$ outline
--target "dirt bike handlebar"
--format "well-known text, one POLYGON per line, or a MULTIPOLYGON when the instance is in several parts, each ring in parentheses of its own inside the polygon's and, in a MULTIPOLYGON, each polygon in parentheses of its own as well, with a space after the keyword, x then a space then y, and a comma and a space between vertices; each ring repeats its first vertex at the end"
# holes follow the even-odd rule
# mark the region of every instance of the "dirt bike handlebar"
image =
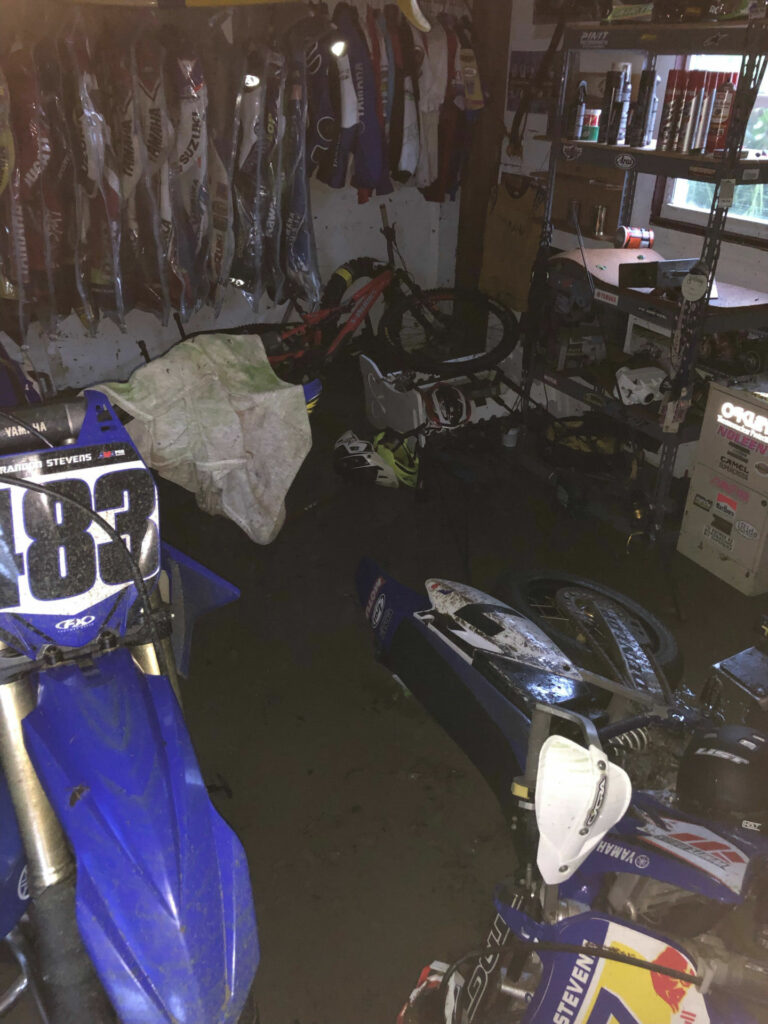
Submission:
POLYGON ((0 454, 39 449, 43 445, 57 446, 78 436, 85 418, 86 404, 84 400, 57 401, 25 406, 6 411, 0 409, 0 454))

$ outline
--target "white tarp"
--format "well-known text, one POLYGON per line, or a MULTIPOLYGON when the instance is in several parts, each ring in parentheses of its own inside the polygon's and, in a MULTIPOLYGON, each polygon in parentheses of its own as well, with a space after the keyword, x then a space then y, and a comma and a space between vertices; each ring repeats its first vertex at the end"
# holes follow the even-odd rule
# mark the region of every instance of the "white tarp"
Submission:
POLYGON ((273 373, 259 337, 220 333, 200 336, 176 345, 166 355, 136 370, 127 382, 95 385, 134 419, 127 428, 145 462, 169 480, 195 493, 199 507, 210 514, 224 514, 238 524, 256 544, 269 544, 278 534, 285 517, 284 498, 312 443, 303 387, 284 383, 273 373))

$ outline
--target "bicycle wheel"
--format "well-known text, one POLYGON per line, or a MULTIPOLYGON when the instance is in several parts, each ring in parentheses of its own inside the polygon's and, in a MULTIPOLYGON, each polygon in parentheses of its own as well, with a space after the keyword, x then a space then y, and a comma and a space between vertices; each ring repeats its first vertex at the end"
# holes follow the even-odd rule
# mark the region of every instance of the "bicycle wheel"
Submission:
POLYGON ((608 599, 626 612, 637 629, 647 637, 650 649, 665 674, 671 686, 680 681, 683 668, 683 659, 676 640, 668 628, 647 609, 627 596, 597 582, 570 574, 541 571, 529 573, 505 573, 496 584, 495 594, 543 629, 560 648, 578 664, 591 656, 591 651, 586 641, 579 633, 578 627, 559 610, 556 601, 557 591, 565 588, 589 591, 608 599))
POLYGON ((409 296, 389 306, 382 316, 379 327, 379 339, 403 368, 457 375, 463 372, 473 372, 494 367, 514 350, 519 336, 518 320, 505 306, 478 292, 466 292, 453 289, 433 289, 409 296))

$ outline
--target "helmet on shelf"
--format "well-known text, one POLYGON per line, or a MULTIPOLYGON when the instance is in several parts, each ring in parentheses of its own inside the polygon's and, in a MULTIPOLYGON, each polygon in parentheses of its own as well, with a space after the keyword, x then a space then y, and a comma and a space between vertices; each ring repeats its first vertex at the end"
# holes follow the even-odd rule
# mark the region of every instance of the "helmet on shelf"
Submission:
POLYGON ((725 725, 697 733, 690 741, 681 759, 677 782, 677 798, 679 807, 687 812, 754 831, 761 831, 768 826, 768 735, 748 726, 736 725, 725 725))

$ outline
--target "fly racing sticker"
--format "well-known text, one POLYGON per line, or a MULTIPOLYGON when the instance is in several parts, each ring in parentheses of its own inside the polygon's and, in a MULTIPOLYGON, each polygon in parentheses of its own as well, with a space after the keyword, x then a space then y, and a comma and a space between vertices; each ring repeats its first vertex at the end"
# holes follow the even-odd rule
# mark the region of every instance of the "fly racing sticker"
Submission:
POLYGON ((757 528, 747 521, 741 520, 737 520, 735 524, 735 529, 740 535, 746 539, 751 540, 757 539, 759 534, 757 528))
POLYGON ((629 154, 619 154, 615 159, 615 163, 616 167, 622 170, 630 170, 635 167, 636 162, 635 158, 629 154))
POLYGON ((371 617, 375 602, 380 590, 385 583, 384 577, 379 576, 376 580, 371 590, 365 610, 366 618, 371 619, 371 617))
POLYGON ((595 299, 606 304, 614 306, 618 306, 618 295, 596 287, 594 294, 595 299))
POLYGON ((381 594, 375 602, 371 616, 371 623, 374 629, 377 628, 382 619, 386 605, 386 599, 384 594, 381 594))
POLYGON ((711 510, 713 502, 700 494, 696 494, 693 499, 693 504, 707 512, 711 510))
POLYGON ((665 829, 652 822, 646 822, 641 829, 646 842, 691 865, 711 876, 735 893, 741 892, 749 858, 736 846, 705 827, 687 822, 663 818, 665 829))
POLYGON ((20 901, 25 901, 29 900, 30 896, 28 881, 28 868, 26 864, 20 874, 17 885, 17 895, 20 901))

